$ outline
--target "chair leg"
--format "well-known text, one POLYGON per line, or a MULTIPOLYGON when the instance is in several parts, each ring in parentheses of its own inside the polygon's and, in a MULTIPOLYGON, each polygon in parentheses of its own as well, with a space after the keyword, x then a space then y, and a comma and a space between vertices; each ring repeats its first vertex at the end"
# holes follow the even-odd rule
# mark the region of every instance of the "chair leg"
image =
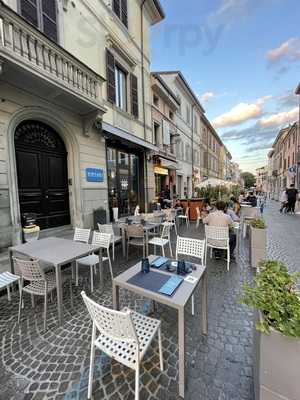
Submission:
POLYGON ((156 245, 154 245, 154 255, 156 255, 156 245))
POLYGON ((229 271, 230 265, 230 250, 231 249, 227 248, 227 271, 229 271))
POLYGON ((173 259, 172 245, 171 247, 171 240, 169 240, 169 244, 170 254, 173 259))
POLYGON ((135 400, 139 400, 139 364, 136 365, 135 378, 135 400))
MULTIPOLYGON (((72 279, 69 280, 70 296, 70 300, 71 306, 73 309, 74 305, 73 300, 72 283, 72 279)), ((51 294, 51 296, 53 292, 52 290, 51 294)))
POLYGON ((162 252, 164 258, 165 256, 164 245, 160 246, 162 247, 162 252))
POLYGON ((35 306, 35 301, 34 296, 35 295, 31 294, 31 304, 33 309, 35 306))
POLYGON ((160 370, 163 371, 163 360, 162 343, 161 333, 161 329, 159 326, 158 333, 158 339, 159 349, 160 365, 160 370))
POLYGON ((213 252, 212 246, 210 249, 210 258, 212 258, 213 252))
POLYGON ((78 286, 78 263, 76 260, 75 273, 75 285, 78 286))
POLYGON ((176 235, 178 235, 177 229, 177 225, 175 220, 174 224, 175 230, 176 235))
POLYGON ((110 271, 112 282, 113 280, 113 274, 112 265, 109 253, 108 254, 108 259, 110 271))
POLYGON ((191 302, 192 314, 194 317, 195 313, 195 308, 194 299, 194 295, 192 295, 191 302))
POLYGON ((127 260, 128 262, 129 252, 129 240, 127 243, 127 260))
POLYGON ((90 271, 91 287, 91 292, 95 291, 94 290, 93 280, 94 270, 94 265, 90 266, 90 271))
POLYGON ((94 343, 96 338, 96 327, 94 323, 93 322, 92 335, 91 346, 90 365, 89 375, 88 390, 88 399, 91 399, 92 395, 92 388, 94 369, 94 365, 95 351, 95 347, 94 343))
POLYGON ((10 286, 11 285, 7 285, 7 292, 8 300, 10 303, 11 299, 10 286))
POLYGON ((74 268, 74 262, 72 262, 71 267, 72 276, 72 280, 74 280, 74 274, 75 276, 74 271, 75 273, 74 268))
POLYGON ((44 331, 46 331, 47 327, 47 299, 48 301, 47 294, 47 290, 45 290, 44 303, 44 331))
POLYGON ((20 323, 21 313, 21 311, 23 303, 23 296, 22 283, 20 283, 20 293, 19 304, 18 319, 18 324, 20 323))
POLYGON ((113 241, 112 249, 113 257, 113 262, 115 259, 115 244, 113 241))

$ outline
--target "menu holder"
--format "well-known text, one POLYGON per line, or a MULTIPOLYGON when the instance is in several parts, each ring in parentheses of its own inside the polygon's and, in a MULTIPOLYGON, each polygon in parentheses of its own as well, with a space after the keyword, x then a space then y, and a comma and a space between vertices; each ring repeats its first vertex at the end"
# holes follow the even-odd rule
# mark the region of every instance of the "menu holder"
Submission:
POLYGON ((184 280, 182 277, 174 275, 175 276, 171 276, 165 284, 159 289, 159 293, 170 296, 172 296, 175 291, 180 285, 184 280))
POLYGON ((151 263, 151 267, 158 268, 162 267, 162 266, 168 262, 169 262, 169 259, 166 257, 160 257, 158 258, 151 263))

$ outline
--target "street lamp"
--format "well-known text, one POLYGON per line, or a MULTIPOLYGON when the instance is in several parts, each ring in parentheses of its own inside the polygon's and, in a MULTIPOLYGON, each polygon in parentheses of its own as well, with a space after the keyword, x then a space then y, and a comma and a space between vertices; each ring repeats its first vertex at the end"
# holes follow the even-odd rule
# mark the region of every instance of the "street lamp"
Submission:
POLYGON ((297 142, 296 140, 297 149, 296 147, 297 153, 297 166, 296 170, 297 176, 297 185, 299 189, 299 186, 299 165, 299 158, 300 152, 299 154, 300 130, 300 82, 297 87, 295 92, 299 97, 299 107, 298 120, 298 124, 297 131, 298 129, 297 136, 297 142))

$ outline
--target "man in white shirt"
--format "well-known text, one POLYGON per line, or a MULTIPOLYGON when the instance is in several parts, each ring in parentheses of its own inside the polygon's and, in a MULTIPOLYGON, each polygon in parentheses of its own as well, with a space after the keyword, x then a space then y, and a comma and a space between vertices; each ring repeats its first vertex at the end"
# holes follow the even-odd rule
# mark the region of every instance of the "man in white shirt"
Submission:
MULTIPOLYGON (((227 207, 225 202, 221 201, 220 201, 216 203, 216 205, 217 210, 216 211, 209 214, 203 221, 203 223, 212 226, 224 227, 228 227, 228 228, 232 225, 234 221, 233 220, 226 212, 227 207)), ((234 252, 236 245, 236 235, 232 232, 230 230, 229 235, 230 255, 231 259, 235 259, 234 252)), ((218 253, 214 253, 216 254, 216 259, 218 253)))

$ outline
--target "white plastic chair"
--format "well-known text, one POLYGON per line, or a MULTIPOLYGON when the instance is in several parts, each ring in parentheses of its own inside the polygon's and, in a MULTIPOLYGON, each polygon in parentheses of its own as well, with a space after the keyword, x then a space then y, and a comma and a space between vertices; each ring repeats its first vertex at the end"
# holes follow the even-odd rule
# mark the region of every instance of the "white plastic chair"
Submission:
POLYGON ((77 228, 76 226, 74 233, 73 241, 81 242, 84 243, 88 243, 89 241, 91 230, 92 229, 77 228))
POLYGON ((165 255, 164 247, 169 244, 169 246, 171 257, 173 257, 170 236, 170 232, 172 225, 172 224, 168 222, 164 222, 166 223, 163 223, 163 227, 162 232, 160 237, 153 237, 150 241, 149 239, 148 244, 154 245, 154 254, 156 254, 156 246, 158 246, 162 248, 162 253, 164 257, 165 255))
POLYGON ((188 229, 189 227, 189 207, 186 207, 185 212, 183 215, 177 215, 177 219, 181 220, 185 220, 186 221, 186 225, 188 229))
POLYGON ((88 390, 88 399, 91 399, 95 357, 95 350, 96 348, 105 353, 112 358, 135 371, 135 400, 139 400, 139 388, 140 366, 144 356, 155 336, 158 335, 160 366, 161 371, 163 371, 163 362, 161 332, 161 321, 148 317, 125 308, 121 311, 117 311, 101 306, 86 296, 85 292, 80 292, 83 298, 93 322, 91 342, 91 351, 88 390))
MULTIPOLYGON (((23 306, 23 292, 29 293, 33 296, 44 296, 44 331, 46 331, 47 325, 47 306, 48 294, 53 292, 57 286, 56 281, 56 277, 54 273, 45 273, 41 267, 38 259, 27 260, 21 259, 14 257, 13 259, 16 265, 16 267, 21 274, 20 285, 20 296, 18 318, 18 324, 20 323, 22 304, 23 306), (24 280, 31 282, 28 285, 24 286, 24 280)), ((72 282, 70 279, 70 288, 71 302, 73 305, 72 294, 72 282)))
POLYGON ((0 273, 0 290, 5 289, 6 287, 7 291, 8 301, 11 301, 11 295, 10 288, 14 283, 18 283, 19 289, 20 292, 20 276, 16 275, 13 274, 7 271, 0 273))
POLYGON ((134 215, 135 216, 139 216, 140 214, 140 208, 138 204, 135 208, 134 215))
POLYGON ((146 242, 145 238, 144 227, 140 224, 131 224, 133 225, 129 225, 126 227, 127 233, 127 259, 128 261, 129 250, 129 246, 131 245, 143 247, 143 257, 145 257, 145 248, 146 242))
MULTIPOLYGON (((205 265, 205 240, 195 239, 184 237, 177 236, 176 253, 176 260, 178 260, 178 256, 181 255, 185 255, 190 257, 197 258, 199 259, 202 266, 205 265)), ((194 294, 191 299, 192 303, 192 315, 194 315, 194 294)))
POLYGON ((115 235, 114 229, 112 224, 99 224, 98 222, 98 229, 100 233, 107 233, 111 235, 112 252, 113 256, 113 260, 115 260, 115 244, 119 242, 121 242, 122 238, 120 235, 115 235))
POLYGON ((229 227, 225 227, 213 226, 205 225, 205 264, 206 266, 207 255, 207 251, 209 247, 211 250, 210 256, 212 257, 212 250, 213 248, 217 249, 226 250, 227 252, 227 270, 229 271, 230 262, 230 258, 229 235, 229 227))
MULTIPOLYGON (((108 261, 110 270, 111 278, 113 281, 113 274, 112 267, 109 250, 110 246, 111 239, 111 235, 107 233, 94 232, 93 234, 92 245, 100 248, 98 249, 103 249, 107 251, 107 257, 102 257, 102 262, 108 261)), ((99 265, 99 273, 101 273, 100 269, 99 256, 93 253, 89 255, 76 260, 76 271, 75 276, 76 286, 78 286, 78 269, 79 265, 84 265, 82 266, 90 267, 91 291, 92 293, 94 289, 93 279, 93 275, 96 270, 96 266, 99 265)))
POLYGON ((172 227, 174 227, 174 228, 176 235, 178 234, 177 229, 176 219, 177 211, 174 209, 167 209, 165 210, 166 220, 167 222, 171 223, 172 227))

